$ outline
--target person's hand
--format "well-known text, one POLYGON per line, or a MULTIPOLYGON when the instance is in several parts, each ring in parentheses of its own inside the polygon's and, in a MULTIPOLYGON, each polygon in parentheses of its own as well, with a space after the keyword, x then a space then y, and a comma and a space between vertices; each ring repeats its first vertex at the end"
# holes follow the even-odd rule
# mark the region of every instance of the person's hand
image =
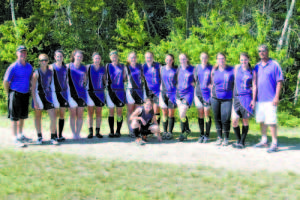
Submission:
POLYGON ((253 99, 250 104, 251 108, 254 109, 255 109, 255 105, 256 103, 253 99))
POLYGON ((162 139, 160 134, 157 135, 157 140, 160 142, 162 142, 162 139))
POLYGON ((140 120, 144 126, 146 125, 146 121, 141 117, 140 116, 140 120))
POLYGON ((279 98, 275 97, 273 100, 273 104, 274 106, 278 106, 279 102, 279 98))
POLYGON ((40 109, 38 103, 36 102, 34 102, 34 109, 40 110, 38 109, 40 109))

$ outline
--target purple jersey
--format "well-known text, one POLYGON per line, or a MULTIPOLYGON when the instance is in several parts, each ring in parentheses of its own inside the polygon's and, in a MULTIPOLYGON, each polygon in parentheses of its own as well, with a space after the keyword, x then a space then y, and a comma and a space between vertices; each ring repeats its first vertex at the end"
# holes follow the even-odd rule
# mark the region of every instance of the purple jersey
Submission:
POLYGON ((141 99, 143 99, 143 93, 142 76, 143 72, 142 71, 142 66, 140 64, 136 64, 136 66, 135 67, 129 66, 127 66, 127 71, 128 83, 127 88, 132 89, 138 94, 141 99))
POLYGON ((253 81, 252 69, 249 68, 246 70, 243 69, 242 66, 238 66, 236 69, 235 82, 235 99, 237 99, 246 110, 252 114, 253 114, 253 110, 250 105, 252 100, 252 79, 253 81))
POLYGON ((118 99, 124 103, 125 103, 125 99, 124 82, 123 73, 124 75, 124 65, 120 64, 119 64, 115 67, 110 63, 111 64, 107 64, 107 70, 106 68, 107 74, 108 90, 114 91, 118 98, 118 99))
POLYGON ((160 91, 160 85, 161 81, 160 74, 160 67, 159 63, 152 63, 154 64, 150 67, 149 68, 147 64, 144 64, 143 69, 144 76, 145 82, 145 89, 149 91, 150 89, 158 98, 160 91))
POLYGON ((214 98, 221 99, 232 99, 233 95, 234 79, 234 68, 230 66, 228 66, 222 71, 220 71, 219 68, 216 68, 213 73, 213 86, 212 95, 214 98))
POLYGON ((276 90, 277 82, 282 81, 284 80, 282 71, 280 65, 275 61, 271 59, 270 59, 264 67, 261 62, 256 65, 254 70, 256 71, 257 75, 257 101, 260 102, 268 102, 273 101, 274 98, 276 94, 276 90))
POLYGON ((162 79, 161 84, 161 88, 162 88, 161 92, 164 92, 172 102, 172 103, 176 105, 176 94, 177 76, 177 68, 173 67, 168 70, 167 71, 166 66, 165 66, 161 68, 161 77, 162 79))
POLYGON ((67 101, 68 99, 68 91, 67 74, 67 70, 66 66, 57 67, 55 63, 51 65, 53 66, 54 80, 55 92, 59 92, 67 101))
POLYGON ((79 98, 83 99, 87 104, 87 92, 85 87, 85 83, 87 70, 85 66, 84 65, 80 65, 77 69, 73 63, 70 63, 69 70, 69 81, 71 93, 71 95, 73 94, 77 94, 79 98))
POLYGON ((27 63, 24 65, 23 65, 19 62, 15 62, 9 66, 5 74, 4 79, 6 81, 10 83, 10 89, 21 93, 28 93, 30 89, 30 81, 32 74, 33 70, 32 66, 28 63, 27 63))
POLYGON ((52 71, 48 69, 44 72, 43 73, 40 68, 35 71, 37 72, 39 76, 38 77, 36 88, 39 95, 44 96, 45 96, 48 102, 53 103, 52 92, 52 88, 51 88, 53 73, 52 71))
POLYGON ((88 70, 88 80, 87 89, 89 92, 93 92, 102 102, 105 102, 105 97, 104 93, 105 85, 105 80, 104 78, 106 74, 106 68, 103 66, 101 66, 96 70, 95 66, 91 64, 88 70))
POLYGON ((211 101, 210 100, 211 94, 211 90, 209 86, 211 83, 211 75, 212 67, 213 66, 209 65, 204 68, 199 64, 200 65, 197 65, 195 72, 195 78, 197 83, 196 88, 196 95, 201 97, 207 102, 211 101))
POLYGON ((189 104, 190 105, 192 104, 194 95, 194 88, 192 84, 193 83, 195 82, 194 77, 194 67, 192 66, 187 66, 184 70, 181 66, 178 70, 178 76, 177 91, 177 95, 179 98, 180 99, 184 98, 189 104))

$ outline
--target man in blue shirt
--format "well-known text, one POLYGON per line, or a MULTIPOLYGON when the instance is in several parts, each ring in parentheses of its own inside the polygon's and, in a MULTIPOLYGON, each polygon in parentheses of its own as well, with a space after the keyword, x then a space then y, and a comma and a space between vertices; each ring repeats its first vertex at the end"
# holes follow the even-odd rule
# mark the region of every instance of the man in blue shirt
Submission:
POLYGON ((27 50, 25 46, 19 46, 16 53, 17 57, 17 61, 10 65, 6 71, 4 78, 4 83, 3 81, 4 88, 8 95, 8 116, 11 120, 13 137, 15 137, 15 142, 16 146, 21 147, 25 146, 24 142, 29 142, 32 140, 26 137, 22 134, 24 123, 24 119, 28 118, 28 111, 30 91, 30 82, 33 70, 32 66, 26 62, 27 54, 27 50))
POLYGON ((258 49, 259 54, 261 61, 255 66, 254 73, 256 73, 257 80, 256 119, 257 123, 261 124, 262 139, 255 147, 268 147, 267 134, 267 128, 269 125, 272 138, 272 143, 268 151, 269 153, 278 151, 277 132, 277 107, 279 103, 279 99, 280 91, 282 87, 283 78, 283 74, 280 65, 275 61, 270 58, 269 59, 268 48, 266 45, 261 45, 258 49))

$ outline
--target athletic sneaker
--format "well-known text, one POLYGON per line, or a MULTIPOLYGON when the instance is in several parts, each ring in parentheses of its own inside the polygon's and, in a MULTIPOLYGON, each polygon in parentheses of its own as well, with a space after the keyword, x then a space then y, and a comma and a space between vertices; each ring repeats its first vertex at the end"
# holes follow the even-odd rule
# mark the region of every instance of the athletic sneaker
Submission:
POLYGON ((59 144, 56 138, 50 140, 50 144, 54 145, 58 145, 59 144))
POLYGON ((209 141, 209 137, 205 136, 203 136, 203 142, 201 143, 207 143, 209 141))
POLYGON ((180 135, 179 140, 180 141, 186 140, 188 136, 191 132, 189 129, 186 129, 185 132, 180 135))
POLYGON ((91 132, 87 137, 88 139, 92 139, 93 138, 93 134, 91 132))
POLYGON ((171 140, 173 138, 173 134, 171 132, 167 132, 166 135, 166 140, 171 140))
POLYGON ((95 136, 98 138, 104 138, 102 137, 104 136, 99 133, 98 132, 95 136))
POLYGON ((36 144, 40 144, 39 145, 43 144, 43 138, 42 137, 38 137, 37 142, 36 140, 36 144))
POLYGON ((272 144, 271 147, 266 151, 269 153, 279 152, 278 151, 278 144, 272 144))
POLYGON ((183 141, 185 138, 186 137, 182 134, 180 134, 179 139, 179 141, 183 141))
POLYGON ((117 133, 117 131, 114 136, 114 137, 118 138, 121 137, 121 133, 117 133))
POLYGON ((267 148, 268 146, 268 142, 264 142, 260 141, 260 142, 254 145, 253 147, 256 148, 267 148))
POLYGON ((21 141, 22 140, 17 138, 14 143, 15 143, 15 146, 19 148, 22 148, 27 146, 21 141))
POLYGON ((20 140, 23 142, 27 142, 25 143, 29 142, 32 142, 32 139, 26 137, 22 134, 20 138, 20 140))
POLYGON ((243 144, 239 143, 234 143, 232 146, 237 149, 244 149, 245 147, 243 144))
POLYGON ((218 146, 222 144, 222 138, 218 137, 218 138, 215 144, 218 145, 218 146))
POLYGON ((140 146, 141 146, 146 144, 147 143, 142 140, 137 141, 136 139, 135 143, 140 146))
POLYGON ((113 138, 115 137, 114 133, 110 133, 108 136, 108 137, 113 138))
POLYGON ((60 142, 67 140, 62 136, 62 137, 57 138, 57 141, 60 142))
POLYGON ((204 137, 204 135, 201 135, 198 140, 197 142, 199 143, 203 143, 204 137))
POLYGON ((229 144, 229 142, 227 138, 224 138, 223 143, 222 141, 222 146, 228 146, 229 144))
POLYGON ((148 142, 147 136, 145 134, 143 137, 142 135, 142 139, 144 142, 148 142))
POLYGON ((167 132, 163 132, 162 135, 162 139, 165 140, 166 140, 167 132))

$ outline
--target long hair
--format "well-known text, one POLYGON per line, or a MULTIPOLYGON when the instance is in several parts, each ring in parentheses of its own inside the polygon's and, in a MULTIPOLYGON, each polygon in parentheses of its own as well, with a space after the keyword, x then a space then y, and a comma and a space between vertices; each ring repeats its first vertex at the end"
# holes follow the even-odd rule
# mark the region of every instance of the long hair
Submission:
MULTIPOLYGON (((209 60, 209 54, 206 52, 201 52, 200 54, 200 58, 204 53, 208 58, 209 60)), ((207 65, 211 65, 210 64, 208 60, 207 65)))
POLYGON ((133 51, 129 53, 127 58, 126 65, 129 67, 131 64, 129 60, 130 55, 133 54, 136 56, 137 56, 135 52, 133 51))
MULTIPOLYGON (((226 55, 224 53, 220 52, 218 52, 216 56, 216 60, 220 54, 221 55, 225 58, 226 61, 226 55)), ((216 63, 213 67, 214 69, 218 68, 218 64, 216 63)), ((227 66, 227 65, 226 64, 226 66, 227 66)))
POLYGON ((175 67, 174 61, 175 63, 174 55, 172 54, 166 54, 166 58, 168 56, 172 57, 173 61, 172 63, 172 67, 175 67))
POLYGON ((189 67, 190 63, 190 59, 187 55, 186 53, 182 53, 178 56, 181 57, 179 56, 184 55, 186 57, 187 61, 187 64, 189 67))
POLYGON ((76 49, 72 52, 71 57, 71 59, 70 59, 72 63, 75 61, 75 58, 74 58, 77 53, 81 53, 79 54, 83 55, 83 51, 79 50, 80 49, 76 49))
MULTIPOLYGON (((64 58, 64 54, 63 50, 59 49, 54 52, 54 56, 56 56, 56 54, 61 53, 63 56, 64 58)), ((65 67, 67 66, 65 64, 63 60, 62 62, 62 66, 65 67)))
MULTIPOLYGON (((240 54, 240 58, 242 56, 249 58, 247 59, 250 60, 250 58, 248 54, 249 53, 243 52, 241 52, 240 54)), ((252 67, 249 61, 248 64, 249 69, 252 69, 252 67)))

